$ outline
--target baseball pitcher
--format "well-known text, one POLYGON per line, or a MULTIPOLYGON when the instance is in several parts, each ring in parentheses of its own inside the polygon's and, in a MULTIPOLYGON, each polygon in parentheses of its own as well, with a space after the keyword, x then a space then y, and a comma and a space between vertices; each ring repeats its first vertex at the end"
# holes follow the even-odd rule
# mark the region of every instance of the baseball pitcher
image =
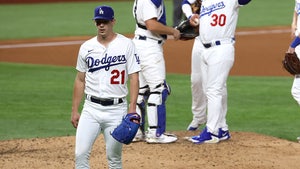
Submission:
POLYGON ((108 165, 110 169, 122 169, 122 140, 115 139, 111 134, 119 125, 124 117, 126 119, 130 118, 135 119, 140 119, 135 115, 136 109, 136 102, 138 94, 138 73, 140 70, 139 60, 135 50, 135 47, 132 41, 124 36, 113 31, 113 27, 115 24, 114 12, 112 8, 108 6, 97 6, 94 11, 94 22, 97 29, 97 36, 93 37, 82 44, 79 50, 76 68, 78 72, 75 79, 72 107, 71 122, 75 128, 77 128, 76 134, 75 157, 75 165, 76 169, 86 169, 90 168, 89 163, 89 159, 94 142, 100 133, 103 133, 105 142, 108 165), (128 109, 126 97, 128 95, 127 82, 130 79, 130 101, 128 109), (84 95, 85 101, 81 114, 78 113, 80 102, 84 95))

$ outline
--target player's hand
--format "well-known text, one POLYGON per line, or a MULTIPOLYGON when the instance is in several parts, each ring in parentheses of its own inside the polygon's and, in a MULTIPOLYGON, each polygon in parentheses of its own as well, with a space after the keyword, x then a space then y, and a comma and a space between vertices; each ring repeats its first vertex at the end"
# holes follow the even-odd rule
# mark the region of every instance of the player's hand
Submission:
POLYGON ((189 20, 192 27, 193 26, 195 27, 199 25, 199 15, 197 14, 193 14, 190 18, 189 20))
POLYGON ((287 51, 287 53, 294 53, 295 52, 295 48, 289 47, 287 51))
POLYGON ((77 112, 72 112, 71 115, 71 122, 74 128, 77 128, 80 116, 81 115, 77 112))
POLYGON ((174 28, 173 31, 173 36, 175 40, 178 40, 180 37, 180 31, 174 28))

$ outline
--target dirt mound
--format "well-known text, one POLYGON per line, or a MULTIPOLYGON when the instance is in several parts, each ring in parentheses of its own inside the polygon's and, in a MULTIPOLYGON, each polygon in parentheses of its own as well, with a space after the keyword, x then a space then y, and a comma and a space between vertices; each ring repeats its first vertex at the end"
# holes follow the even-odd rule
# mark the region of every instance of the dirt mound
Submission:
MULTIPOLYGON (((190 136, 198 134, 198 132, 179 131, 174 133, 180 138, 177 142, 172 144, 148 144, 143 142, 135 143, 128 145, 124 145, 123 152, 123 167, 126 169, 135 169, 139 168, 150 169, 194 169, 198 168, 213 169, 260 169, 275 169, 290 168, 292 169, 300 167, 300 144, 298 143, 253 133, 239 132, 232 132, 230 140, 214 144, 206 144, 196 145, 182 138, 186 136, 190 136)), ((40 169, 58 169, 74 168, 74 156, 75 136, 63 137, 36 139, 31 139, 9 140, 0 142, 0 168, 13 169, 21 168, 40 169)), ((107 168, 103 137, 101 134, 94 146, 91 157, 91 168, 107 168)))

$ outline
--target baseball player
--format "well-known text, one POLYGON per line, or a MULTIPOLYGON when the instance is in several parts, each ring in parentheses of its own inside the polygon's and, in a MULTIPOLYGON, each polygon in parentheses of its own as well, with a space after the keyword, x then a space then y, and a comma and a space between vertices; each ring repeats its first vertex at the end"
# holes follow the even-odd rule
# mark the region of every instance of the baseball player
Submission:
MULTIPOLYGON (((192 100, 192 104, 191 111, 192 109, 193 118, 189 125, 188 124, 187 130, 193 131, 198 129, 201 125, 205 124, 207 120, 206 107, 207 109, 207 101, 205 96, 203 92, 203 89, 201 84, 200 67, 199 68, 200 63, 199 56, 198 58, 199 53, 198 46, 197 48, 199 41, 200 40, 196 40, 193 46, 192 52, 192 56, 191 65, 192 65, 191 72, 191 82, 192 100)), ((192 16, 192 14, 198 14, 194 12, 199 12, 199 11, 197 7, 200 3, 201 6, 201 0, 189 0, 187 1, 183 1, 182 5, 182 9, 186 15, 186 17, 192 16), (191 6, 194 6, 192 10, 191 14, 190 11, 191 6)), ((227 112, 227 91, 222 92, 224 95, 222 99, 222 104, 223 112, 227 112)), ((194 23, 193 21, 194 26, 197 26, 199 21, 195 21, 194 23)), ((196 39, 200 38, 196 37, 196 39)))
POLYGON ((226 121, 227 105, 227 89, 226 82, 234 62, 234 54, 235 50, 234 46, 235 42, 234 35, 238 18, 239 7, 247 4, 252 0, 232 0, 228 1, 220 0, 202 0, 201 10, 199 14, 193 14, 190 7, 188 8, 194 1, 184 0, 182 7, 186 16, 190 19, 190 23, 196 26, 198 17, 199 19, 199 37, 195 39, 193 50, 193 54, 197 55, 199 64, 199 72, 198 77, 200 80, 207 103, 207 119, 206 126, 199 135, 191 137, 190 141, 197 144, 206 143, 218 143, 219 141, 228 140, 230 137, 228 126, 226 121))
MULTIPOLYGON (((191 111, 192 109, 193 118, 189 125, 188 124, 187 130, 193 131, 198 129, 201 125, 205 124, 207 119, 206 109, 207 105, 206 98, 204 94, 203 89, 201 83, 200 69, 199 64, 200 66, 200 61, 198 56, 199 49, 198 51, 197 46, 199 39, 199 35, 194 42, 193 49, 192 48, 191 67, 191 82, 192 100, 192 104, 191 111)), ((195 1, 201 1, 199 0, 185 0, 187 1, 182 1, 182 10, 184 14, 185 14, 187 18, 194 14, 198 15, 192 10, 191 11, 191 6, 197 2, 195 1)), ((198 23, 195 23, 196 27, 198 23)))
POLYGON ((136 21, 136 25, 135 36, 133 41, 137 49, 141 64, 141 71, 139 75, 139 80, 140 84, 139 93, 137 104, 138 104, 137 111, 142 117, 142 130, 137 133, 135 141, 144 140, 144 124, 145 114, 147 111, 148 123, 148 131, 146 137, 146 142, 151 143, 171 143, 176 141, 177 137, 173 135, 168 135, 165 133, 166 127, 166 108, 165 103, 170 92, 169 86, 166 81, 166 76, 165 63, 163 53, 163 46, 162 46, 168 35, 172 35, 176 41, 180 36, 180 32, 176 29, 166 25, 166 14, 163 0, 135 0, 133 7, 133 15, 136 21))
MULTIPOLYGON (((294 39, 290 46, 289 47, 287 52, 289 53, 293 53, 296 52, 297 56, 300 56, 300 46, 299 48, 300 40, 300 33, 299 35, 300 27, 300 23, 298 15, 300 14, 300 0, 295 0, 295 5, 293 17, 293 21, 291 27, 292 31, 292 36, 294 39)), ((293 97, 297 102, 300 106, 300 75, 295 75, 291 91, 293 97)))
POLYGON ((72 105, 71 122, 77 130, 76 134, 75 157, 76 169, 83 169, 89 168, 89 159, 93 144, 100 133, 103 133, 106 146, 106 152, 109 168, 112 169, 122 168, 122 144, 113 138, 110 133, 121 123, 122 117, 128 113, 136 112, 136 102, 138 94, 138 89, 139 85, 138 78, 138 73, 140 70, 139 60, 135 50, 135 47, 132 41, 124 36, 113 31, 113 27, 116 22, 113 9, 108 6, 97 6, 94 11, 94 20, 97 31, 97 36, 93 37, 82 44, 79 50, 76 69, 78 71, 75 79, 72 105), (128 109, 126 97, 128 93, 127 84, 128 78, 130 81, 130 103, 128 109), (85 100, 81 115, 78 112, 81 100, 85 93, 85 100))
MULTIPOLYGON (((295 6, 293 15, 293 19, 291 27, 292 37, 292 38, 295 38, 289 47, 287 52, 289 53, 293 53, 296 52, 297 56, 300 56, 300 46, 299 48, 300 40, 300 33, 299 35, 300 29, 300 18, 298 17, 300 14, 300 0, 295 0, 295 6)), ((300 105, 300 74, 296 74, 294 77, 294 79, 293 84, 291 89, 291 93, 294 99, 297 101, 298 105, 300 105)), ((300 135, 298 138, 297 136, 297 140, 300 141, 300 135)))

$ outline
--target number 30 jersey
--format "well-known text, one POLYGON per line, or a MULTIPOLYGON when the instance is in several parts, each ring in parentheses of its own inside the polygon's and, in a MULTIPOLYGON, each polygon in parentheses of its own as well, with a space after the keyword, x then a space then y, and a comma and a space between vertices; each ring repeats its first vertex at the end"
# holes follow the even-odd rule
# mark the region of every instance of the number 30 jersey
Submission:
POLYGON ((199 28, 200 36, 202 43, 209 43, 216 40, 227 39, 233 38, 234 36, 235 31, 238 18, 238 14, 239 8, 242 5, 239 5, 238 0, 202 0, 202 4, 200 12, 200 24, 199 28))
POLYGON ((136 53, 135 47, 132 40, 120 34, 117 34, 116 38, 106 47, 101 44, 97 41, 97 37, 93 37, 82 44, 79 50, 76 69, 80 72, 86 72, 85 83, 85 94, 95 96, 101 98, 121 98, 125 97, 128 93, 127 85, 128 75, 140 71, 140 67, 138 55, 136 53))

